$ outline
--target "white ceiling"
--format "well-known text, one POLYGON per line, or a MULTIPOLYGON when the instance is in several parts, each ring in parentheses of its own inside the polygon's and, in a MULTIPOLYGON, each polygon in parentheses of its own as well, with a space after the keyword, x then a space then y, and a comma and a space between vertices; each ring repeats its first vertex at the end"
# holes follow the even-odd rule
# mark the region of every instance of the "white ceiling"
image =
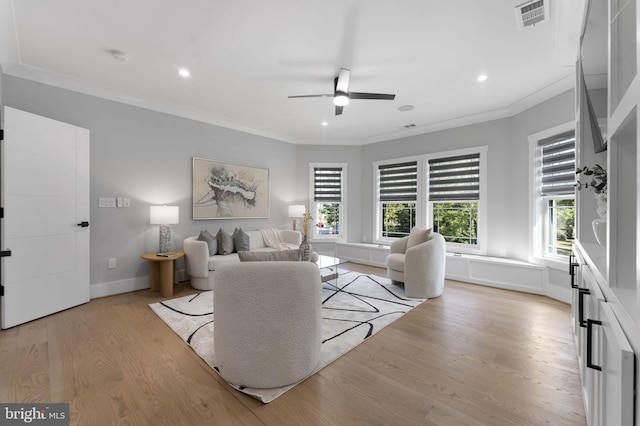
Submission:
POLYGON ((467 0, 445 1, 411 0, 333 0, 311 1, 289 0, 110 0, 1 0, 3 35, 11 37, 0 44, 3 73, 295 143, 366 144, 512 115, 573 87, 575 59, 584 0, 550 0, 551 20, 519 31, 514 10, 521 0, 467 0), (396 93, 395 101, 352 100, 341 116, 335 116, 331 98, 287 99, 288 95, 332 93, 334 77, 342 66, 351 70, 350 90, 360 92, 396 93), (128 62, 115 61, 108 52, 116 48, 129 54, 128 62), (192 76, 184 80, 177 72, 182 67, 189 69, 192 76), (485 83, 476 81, 478 74, 489 75, 485 83), (405 113, 398 109, 405 104, 415 108, 405 113))

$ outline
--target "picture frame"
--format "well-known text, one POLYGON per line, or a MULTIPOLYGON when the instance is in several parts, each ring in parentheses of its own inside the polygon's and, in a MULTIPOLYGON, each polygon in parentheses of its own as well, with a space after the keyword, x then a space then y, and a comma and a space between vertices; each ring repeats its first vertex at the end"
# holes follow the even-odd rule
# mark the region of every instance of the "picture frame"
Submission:
POLYGON ((259 218, 269 218, 269 169, 193 157, 192 199, 194 220, 219 219, 259 218))

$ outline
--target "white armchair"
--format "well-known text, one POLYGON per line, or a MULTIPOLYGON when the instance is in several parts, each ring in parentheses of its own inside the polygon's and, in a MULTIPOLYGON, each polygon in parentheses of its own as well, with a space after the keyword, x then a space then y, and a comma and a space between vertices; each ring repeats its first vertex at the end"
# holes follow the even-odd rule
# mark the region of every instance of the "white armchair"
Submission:
POLYGON ((219 269, 214 288, 214 350, 220 375, 232 384, 256 388, 273 388, 295 383, 305 378, 314 371, 320 359, 322 336, 321 322, 322 286, 319 269, 314 263, 300 261, 269 261, 265 262, 246 262, 222 265, 219 269))
POLYGON ((442 294, 444 286, 446 254, 446 244, 442 235, 431 231, 413 228, 410 235, 393 242, 390 248, 390 253, 386 259, 388 277, 392 280, 404 283, 406 296, 412 298, 435 298, 442 294))

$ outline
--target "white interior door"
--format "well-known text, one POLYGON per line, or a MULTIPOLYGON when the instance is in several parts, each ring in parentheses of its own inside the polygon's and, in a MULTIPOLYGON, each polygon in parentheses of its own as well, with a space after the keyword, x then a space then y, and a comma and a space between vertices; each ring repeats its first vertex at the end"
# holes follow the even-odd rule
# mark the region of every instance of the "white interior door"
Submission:
POLYGON ((11 251, 11 256, 2 258, 2 276, 3 292, 0 305, 1 327, 7 328, 90 301, 89 227, 81 224, 89 221, 89 130, 8 107, 3 107, 5 140, 2 144, 2 193, 4 212, 1 248, 11 251))

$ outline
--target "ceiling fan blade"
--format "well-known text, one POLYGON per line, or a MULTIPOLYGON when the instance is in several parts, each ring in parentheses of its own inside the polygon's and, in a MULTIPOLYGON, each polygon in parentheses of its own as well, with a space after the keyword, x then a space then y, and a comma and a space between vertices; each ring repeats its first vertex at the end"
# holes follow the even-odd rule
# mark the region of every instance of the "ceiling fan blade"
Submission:
POLYGON ((339 73, 335 82, 335 91, 338 92, 348 93, 350 74, 350 70, 343 68, 341 68, 339 73))
POLYGON ((335 115, 337 116, 342 114, 343 110, 344 107, 342 106, 335 106, 335 115))
POLYGON ((349 99, 359 99, 382 100, 395 100, 395 94, 387 94, 371 93, 353 92, 349 92, 348 95, 349 99))
POLYGON ((288 98, 304 98, 323 97, 332 97, 335 95, 333 94, 316 94, 314 95, 296 95, 288 96, 288 98))

